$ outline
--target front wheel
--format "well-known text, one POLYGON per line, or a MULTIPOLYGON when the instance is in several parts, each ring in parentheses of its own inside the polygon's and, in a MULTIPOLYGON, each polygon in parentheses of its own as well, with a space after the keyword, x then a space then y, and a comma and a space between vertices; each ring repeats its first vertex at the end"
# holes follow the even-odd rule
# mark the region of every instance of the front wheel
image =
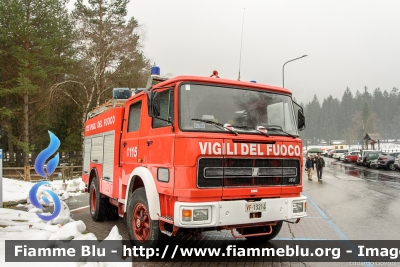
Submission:
MULTIPOLYGON (((245 237, 247 240, 257 242, 265 242, 271 240, 276 237, 279 233, 282 227, 283 223, 283 221, 279 221, 276 226, 272 226, 272 233, 268 235, 258 236, 253 236, 245 237)), ((248 234, 261 233, 270 231, 269 226, 263 226, 259 227, 243 228, 243 235, 248 234)))
POLYGON ((394 164, 395 163, 389 163, 388 167, 390 171, 391 170, 392 171, 396 170, 396 168, 394 164))
POLYGON ((140 188, 135 191, 129 199, 127 210, 127 226, 128 232, 132 245, 137 246, 141 246, 147 248, 151 248, 155 249, 159 243, 163 239, 165 235, 161 233, 159 227, 158 220, 153 220, 150 218, 147 198, 146 193, 144 188, 140 188))

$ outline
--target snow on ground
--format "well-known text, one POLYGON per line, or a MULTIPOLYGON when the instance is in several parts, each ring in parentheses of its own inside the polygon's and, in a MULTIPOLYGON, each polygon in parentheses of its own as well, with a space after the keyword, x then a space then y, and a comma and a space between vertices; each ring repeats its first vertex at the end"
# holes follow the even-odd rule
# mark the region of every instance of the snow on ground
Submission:
MULTIPOLYGON (((5 263, 5 240, 97 240, 96 236, 92 233, 86 233, 86 225, 81 221, 76 221, 71 218, 70 210, 64 201, 62 201, 62 208, 60 213, 56 218, 49 222, 41 220, 36 214, 36 212, 43 212, 35 208, 29 203, 28 195, 29 191, 34 184, 32 183, 3 178, 3 202, 10 201, 28 200, 28 204, 18 206, 25 206, 29 211, 24 211, 4 208, 0 208, 0 266, 18 266, 18 267, 30 265, 30 263, 13 263, 9 262, 5 263)), ((81 178, 68 181, 64 186, 61 181, 51 181, 52 190, 61 196, 61 200, 68 198, 68 196, 79 194, 84 190, 85 186, 81 178)), ((51 263, 34 263, 41 266, 70 266, 101 267, 105 266, 109 267, 118 266, 132 266, 131 258, 127 258, 125 262, 103 262, 51 263)), ((117 226, 114 226, 106 240, 122 240, 122 236, 119 233, 117 226)))
MULTIPOLYGON (((6 178, 3 177, 3 202, 15 201, 16 202, 23 200, 26 200, 30 190, 34 184, 34 183, 6 178)), ((66 183, 64 186, 62 180, 49 181, 52 186, 52 190, 60 196, 60 199, 68 199, 69 196, 77 196, 81 194, 85 189, 85 185, 81 178, 66 181, 66 183)))

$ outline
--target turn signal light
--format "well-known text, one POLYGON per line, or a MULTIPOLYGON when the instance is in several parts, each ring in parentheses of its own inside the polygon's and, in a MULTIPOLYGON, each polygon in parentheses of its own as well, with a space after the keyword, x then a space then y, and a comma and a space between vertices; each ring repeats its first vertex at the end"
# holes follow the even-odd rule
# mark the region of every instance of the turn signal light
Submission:
POLYGON ((182 221, 191 221, 192 217, 192 210, 187 210, 183 209, 182 212, 182 221))

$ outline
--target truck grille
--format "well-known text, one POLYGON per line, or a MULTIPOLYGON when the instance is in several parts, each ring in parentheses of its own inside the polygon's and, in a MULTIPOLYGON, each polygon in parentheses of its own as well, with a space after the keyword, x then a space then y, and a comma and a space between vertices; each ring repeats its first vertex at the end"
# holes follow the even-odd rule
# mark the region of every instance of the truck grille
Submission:
POLYGON ((220 187, 239 187, 262 186, 296 185, 300 183, 300 163, 298 159, 256 159, 216 158, 203 158, 199 160, 197 178, 197 185, 199 188, 220 187))

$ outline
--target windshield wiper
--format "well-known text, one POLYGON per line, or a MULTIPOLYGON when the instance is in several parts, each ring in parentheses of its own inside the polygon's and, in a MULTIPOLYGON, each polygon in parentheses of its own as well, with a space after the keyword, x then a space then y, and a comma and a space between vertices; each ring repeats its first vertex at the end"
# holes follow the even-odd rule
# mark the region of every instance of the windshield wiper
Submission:
POLYGON ((225 129, 229 131, 237 136, 238 134, 237 132, 233 130, 228 128, 221 124, 210 120, 206 120, 194 118, 193 118, 190 120, 196 121, 208 123, 213 125, 220 129, 225 129))
POLYGON ((173 121, 172 122, 170 117, 167 118, 169 119, 165 119, 158 117, 153 117, 156 119, 167 122, 169 126, 170 125, 172 128, 172 132, 174 132, 174 128, 173 121))
POLYGON ((155 117, 153 118, 157 119, 170 123, 170 125, 173 125, 173 122, 169 119, 171 118, 165 119, 159 117, 155 117))
POLYGON ((296 138, 297 136, 291 134, 283 130, 281 126, 277 125, 267 125, 265 128, 268 130, 272 130, 279 131, 288 135, 292 137, 292 138, 296 138))
POLYGON ((253 128, 249 126, 242 126, 232 125, 232 127, 240 129, 253 130, 254 130, 266 136, 267 137, 269 137, 269 134, 267 132, 263 132, 256 128, 253 128))

